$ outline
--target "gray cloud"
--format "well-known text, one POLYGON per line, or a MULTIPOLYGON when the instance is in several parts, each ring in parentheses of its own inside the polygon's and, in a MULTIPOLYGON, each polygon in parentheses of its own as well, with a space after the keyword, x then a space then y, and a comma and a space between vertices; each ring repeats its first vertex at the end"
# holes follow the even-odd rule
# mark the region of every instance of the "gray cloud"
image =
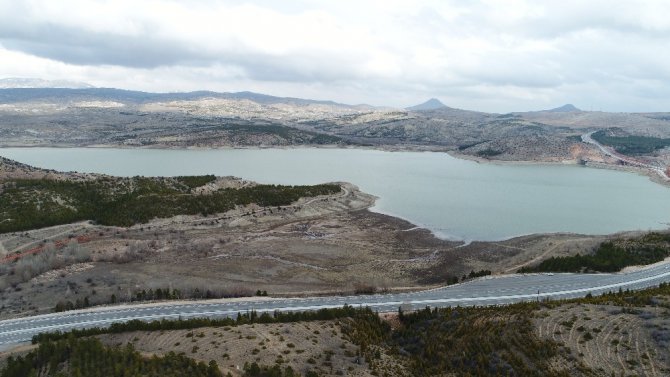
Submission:
POLYGON ((123 0, 112 2, 65 0, 61 2, 0 0, 0 71, 10 74, 81 80, 98 84, 148 90, 247 89, 282 95, 315 96, 347 102, 362 102, 403 106, 433 96, 441 96, 462 107, 503 112, 570 102, 598 102, 610 110, 663 110, 665 105, 657 97, 670 95, 670 22, 663 16, 670 11, 670 5, 662 1, 619 2, 566 0, 562 2, 519 0, 512 3, 470 2, 428 0, 420 3, 397 1, 385 2, 383 8, 375 1, 360 0, 355 10, 336 1, 279 3, 268 1, 199 1, 186 3, 164 0, 148 3, 123 0))
MULTIPOLYGON (((205 46, 197 40, 189 41, 154 35, 150 32, 140 35, 125 35, 116 33, 91 31, 72 26, 43 22, 36 22, 31 25, 8 22, 0 24, 0 41, 7 48, 41 57, 76 65, 110 65, 148 69, 176 65, 196 67, 204 67, 216 64, 236 67, 250 79, 266 81, 330 81, 357 76, 349 68, 354 62, 345 55, 320 56, 313 51, 302 51, 283 56, 279 56, 261 51, 250 49, 241 44, 232 48, 214 44, 205 46)), ((144 25, 143 29, 150 29, 144 25)))

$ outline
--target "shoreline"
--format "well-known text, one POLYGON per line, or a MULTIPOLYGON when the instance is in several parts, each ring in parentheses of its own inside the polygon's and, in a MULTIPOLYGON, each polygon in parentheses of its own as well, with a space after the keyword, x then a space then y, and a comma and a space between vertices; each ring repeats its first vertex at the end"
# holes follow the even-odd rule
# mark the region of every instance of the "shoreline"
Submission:
MULTIPOLYGON (((441 146, 407 145, 366 145, 344 144, 308 144, 286 145, 266 145, 210 146, 206 147, 198 146, 137 145, 109 144, 89 144, 85 145, 73 144, 56 144, 52 145, 4 144, 0 142, 0 150, 13 148, 30 149, 34 148, 55 149, 70 149, 74 148, 89 149, 113 149, 128 150, 137 149, 141 150, 192 151, 223 150, 259 150, 276 149, 280 150, 301 149, 322 149, 363 150, 387 152, 444 153, 454 158, 481 163, 487 163, 503 165, 578 165, 578 159, 565 159, 555 158, 551 160, 506 160, 494 159, 461 153, 457 149, 441 146)), ((635 172, 645 172, 647 169, 626 165, 618 165, 601 162, 587 162, 587 167, 610 167, 614 169, 635 172)))
POLYGON ((641 168, 628 165, 618 165, 601 162, 591 162, 587 161, 584 165, 579 165, 576 160, 548 161, 533 161, 497 160, 463 154, 456 151, 449 151, 444 152, 455 158, 482 163, 506 166, 512 166, 516 165, 521 166, 535 166, 540 165, 555 166, 559 165, 564 166, 581 166, 596 169, 601 169, 625 172, 647 177, 653 182, 670 188, 670 179, 663 179, 654 171, 650 169, 641 168))
MULTIPOLYGON (((498 160, 464 154, 454 150, 449 150, 432 147, 406 146, 395 147, 386 145, 380 146, 306 145, 282 146, 246 146, 196 147, 138 146, 118 145, 66 145, 44 146, 37 145, 27 146, 8 146, 0 144, 0 154, 4 148, 21 148, 70 149, 74 148, 89 149, 110 149, 129 150, 136 149, 178 151, 237 150, 252 150, 275 149, 283 150, 296 149, 340 149, 345 150, 349 149, 388 152, 419 152, 442 153, 446 154, 453 158, 472 162, 505 166, 579 166, 575 160, 551 161, 526 161, 498 160)), ((549 237, 559 235, 584 235, 596 237, 613 236, 620 234, 634 232, 643 232, 643 229, 624 230, 603 234, 588 234, 560 231, 544 233, 528 233, 512 235, 494 239, 468 239, 449 234, 445 234, 431 230, 426 224, 421 224, 397 214, 379 209, 375 200, 366 209, 371 212, 395 218, 411 224, 414 228, 427 231, 436 238, 443 241, 461 243, 461 247, 474 242, 486 242, 490 243, 501 242, 532 236, 538 236, 549 237)), ((582 166, 588 168, 613 170, 647 177, 653 182, 670 188, 670 180, 664 180, 651 170, 636 167, 594 162, 590 162, 582 166)), ((663 224, 665 228, 658 228, 650 231, 664 231, 670 229, 670 224, 663 224)))

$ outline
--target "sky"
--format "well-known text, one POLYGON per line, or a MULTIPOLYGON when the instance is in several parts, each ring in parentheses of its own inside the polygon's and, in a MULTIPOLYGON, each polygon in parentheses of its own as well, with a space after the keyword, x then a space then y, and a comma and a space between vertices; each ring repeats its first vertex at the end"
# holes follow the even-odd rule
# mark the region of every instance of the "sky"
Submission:
POLYGON ((331 0, 289 1, 194 0, 186 1, 154 0, 0 0, 0 78, 19 77, 82 81, 96 86, 160 92, 207 90, 226 92, 246 90, 274 95, 338 101, 342 103, 405 107, 436 97, 449 106, 480 111, 505 112, 545 109, 571 103, 585 110, 620 111, 670 111, 670 1, 598 0, 492 0, 470 1, 331 0))

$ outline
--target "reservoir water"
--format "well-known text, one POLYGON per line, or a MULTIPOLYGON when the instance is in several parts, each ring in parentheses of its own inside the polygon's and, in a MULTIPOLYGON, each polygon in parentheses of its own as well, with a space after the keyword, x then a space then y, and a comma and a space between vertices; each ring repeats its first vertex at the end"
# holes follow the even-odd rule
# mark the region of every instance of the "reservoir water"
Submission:
POLYGON ((629 173, 572 166, 550 165, 512 165, 484 164, 455 158, 443 153, 388 152, 356 149, 243 149, 187 150, 75 148, 0 148, 2 156, 35 166, 63 171, 95 172, 121 176, 231 175, 263 183, 288 184, 312 184, 335 181, 346 181, 356 184, 364 191, 380 197, 372 210, 400 217, 431 230, 439 237, 469 240, 497 240, 534 233, 572 232, 586 234, 606 234, 627 230, 667 229, 670 222, 670 189, 652 182, 646 177, 629 173))

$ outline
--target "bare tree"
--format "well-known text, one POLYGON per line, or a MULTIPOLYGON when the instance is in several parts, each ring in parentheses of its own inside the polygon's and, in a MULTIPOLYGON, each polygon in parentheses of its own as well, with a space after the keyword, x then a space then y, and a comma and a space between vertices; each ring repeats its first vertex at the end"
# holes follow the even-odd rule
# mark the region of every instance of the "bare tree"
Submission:
POLYGON ((209 255, 213 250, 214 246, 216 243, 215 239, 207 238, 205 239, 198 239, 192 242, 190 249, 194 251, 197 255, 209 255))

